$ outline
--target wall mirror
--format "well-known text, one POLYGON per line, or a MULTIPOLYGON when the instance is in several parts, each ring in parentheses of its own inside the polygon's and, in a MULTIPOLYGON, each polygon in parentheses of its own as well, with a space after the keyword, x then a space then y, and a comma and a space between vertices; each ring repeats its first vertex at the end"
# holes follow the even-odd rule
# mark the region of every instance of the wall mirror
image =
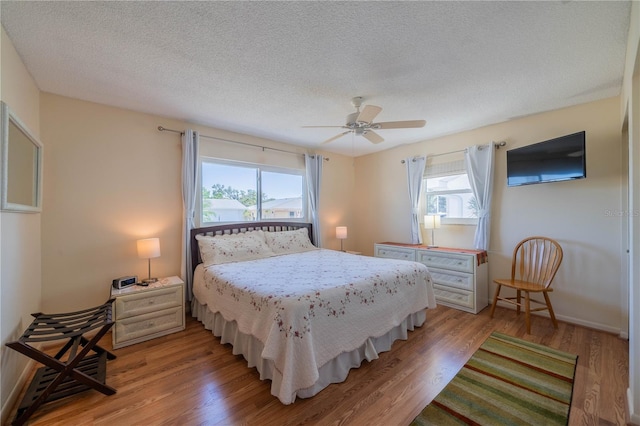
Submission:
POLYGON ((25 212, 41 212, 42 172, 42 144, 28 129, 5 103, 1 102, 0 132, 1 184, 0 209, 4 211, 25 212))

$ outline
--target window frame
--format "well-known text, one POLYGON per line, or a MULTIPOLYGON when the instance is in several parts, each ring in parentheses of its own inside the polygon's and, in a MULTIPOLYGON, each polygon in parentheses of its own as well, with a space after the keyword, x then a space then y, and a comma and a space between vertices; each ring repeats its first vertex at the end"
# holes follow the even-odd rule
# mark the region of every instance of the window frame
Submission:
MULTIPOLYGON (((428 176, 427 167, 423 176, 423 183, 421 207, 424 209, 424 215, 433 214, 428 212, 428 196, 441 196, 466 193, 474 194, 471 188, 462 190, 453 190, 452 189, 428 192, 428 179, 450 176, 456 176, 466 174, 468 179, 468 173, 464 170, 453 170, 449 172, 443 172, 428 176)), ((441 225, 454 225, 477 226, 478 218, 454 218, 441 216, 441 225)))
POLYGON ((198 172, 196 206, 196 226, 203 227, 234 223, 244 223, 249 224, 267 221, 272 222, 309 222, 309 201, 306 177, 306 171, 303 169, 289 168, 256 163, 247 162, 204 156, 200 156, 198 160, 198 172), (256 202, 256 220, 234 221, 204 222, 203 217, 203 165, 206 163, 215 164, 252 169, 256 169, 256 189, 258 196, 256 202), (302 180, 302 217, 298 218, 287 217, 283 218, 262 218, 262 172, 266 172, 286 174, 301 176, 302 180))

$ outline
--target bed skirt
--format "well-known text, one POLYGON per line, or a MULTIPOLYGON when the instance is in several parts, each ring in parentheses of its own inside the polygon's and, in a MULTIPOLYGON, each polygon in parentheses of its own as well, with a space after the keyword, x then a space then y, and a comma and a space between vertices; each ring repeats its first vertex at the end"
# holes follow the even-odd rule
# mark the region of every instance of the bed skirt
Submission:
MULTIPOLYGON (((350 369, 359 367, 363 360, 371 361, 378 358, 379 353, 389 351, 394 341, 399 339, 406 340, 408 336, 408 331, 413 331, 415 327, 421 327, 426 319, 426 309, 407 316, 398 326, 392 328, 385 334, 379 337, 371 337, 360 347, 350 352, 345 352, 328 362, 319 369, 319 378, 314 385, 304 389, 299 389, 286 401, 280 399, 283 404, 289 404, 295 401, 296 397, 303 398, 308 398, 315 395, 330 384, 343 382, 347 377, 350 369)), ((221 338, 221 344, 230 343, 233 347, 232 354, 241 355, 248 361, 248 367, 256 367, 260 375, 261 380, 271 380, 271 394, 279 398, 283 375, 274 366, 272 361, 261 357, 264 345, 256 338, 238 331, 236 321, 227 322, 219 313, 211 312, 206 305, 200 304, 194 297, 191 303, 191 314, 217 337, 221 338)))

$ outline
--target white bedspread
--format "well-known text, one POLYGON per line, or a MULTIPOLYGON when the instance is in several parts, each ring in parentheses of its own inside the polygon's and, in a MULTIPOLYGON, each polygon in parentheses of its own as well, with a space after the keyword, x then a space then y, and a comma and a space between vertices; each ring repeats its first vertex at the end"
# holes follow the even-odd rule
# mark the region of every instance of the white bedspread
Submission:
POLYGON ((400 323, 410 314, 436 306, 430 275, 426 267, 419 263, 354 255, 330 250, 314 250, 308 252, 278 256, 264 259, 210 266, 204 274, 205 279, 194 281, 194 295, 200 303, 208 305, 211 311, 218 312, 228 321, 236 321, 241 332, 255 336, 264 344, 263 358, 272 360, 283 378, 279 399, 286 404, 294 402, 296 390, 307 388, 317 381, 319 368, 340 353, 353 350, 363 344, 367 338, 381 336, 400 323))

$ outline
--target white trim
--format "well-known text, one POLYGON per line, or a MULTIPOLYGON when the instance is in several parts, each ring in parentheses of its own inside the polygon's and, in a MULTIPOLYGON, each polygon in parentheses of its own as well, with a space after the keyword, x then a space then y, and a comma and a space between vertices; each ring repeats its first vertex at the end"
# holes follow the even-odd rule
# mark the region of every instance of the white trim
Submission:
POLYGON ((627 388, 626 397, 627 395, 627 401, 628 413, 631 424, 635 424, 640 425, 640 413, 634 413, 633 405, 634 407, 633 400, 634 402, 633 393, 631 389, 632 388, 627 388))
POLYGON ((5 403, 2 407, 0 416, 1 420, 1 424, 5 424, 9 423, 8 417, 11 413, 13 408, 17 406, 18 400, 19 395, 20 397, 21 391, 27 386, 27 380, 30 376, 30 374, 34 367, 35 361, 31 359, 29 359, 23 371, 13 387, 10 392, 7 398, 5 403))
POLYGON ((444 225, 456 225, 473 226, 477 226, 478 220, 478 218, 453 218, 441 217, 441 224, 444 225))
MULTIPOLYGON (((622 337, 622 331, 620 327, 615 327, 600 323, 588 321, 570 316, 561 315, 555 314, 556 319, 573 325, 577 325, 596 330, 602 331, 622 337)), ((550 319, 549 312, 532 312, 531 315, 536 316, 548 318, 550 319)), ((516 307, 509 304, 499 303, 498 306, 516 311, 516 307)), ((488 305, 491 306, 492 302, 488 305)))

